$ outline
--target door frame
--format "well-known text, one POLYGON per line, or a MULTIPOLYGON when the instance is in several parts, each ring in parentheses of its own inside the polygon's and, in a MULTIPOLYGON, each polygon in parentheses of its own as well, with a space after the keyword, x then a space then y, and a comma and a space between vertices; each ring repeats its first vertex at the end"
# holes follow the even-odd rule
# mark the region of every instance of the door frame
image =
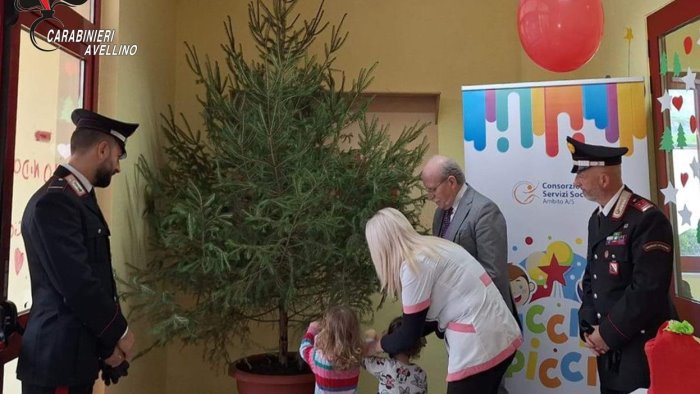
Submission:
MULTIPOLYGON (((662 37, 684 25, 694 21, 700 18, 700 0, 676 0, 647 17, 647 27, 649 51, 650 76, 654 142, 654 147, 660 146, 661 139, 664 128, 664 119, 661 109, 661 104, 655 97, 662 97, 662 77, 660 73, 660 45, 659 41, 662 37)), ((700 267, 700 257, 685 258, 682 263, 679 256, 676 252, 677 261, 674 267, 674 272, 671 290, 671 295, 682 319, 690 321, 696 327, 700 327, 700 303, 686 298, 677 296, 676 288, 676 268, 681 264, 700 267)), ((655 158, 656 163, 657 195, 658 201, 664 201, 660 188, 668 183, 668 172, 666 152, 659 149, 654 149, 656 153, 655 158)), ((662 208, 668 217, 674 213, 666 204, 662 208)))
MULTIPOLYGON (((5 24, 5 17, 17 12, 14 9, 14 1, 5 1, 4 6, 0 7, 0 40, 0 62, 3 71, 0 80, 0 102, 2 106, 0 114, 0 151, 2 155, 0 159, 0 252, 3 267, 0 271, 0 279, 2 286, 2 300, 7 300, 8 291, 11 221, 16 127, 18 100, 20 33, 23 28, 27 29, 41 15, 37 12, 20 12, 12 25, 5 24)), ((83 86, 84 108, 95 110, 97 103, 97 91, 99 72, 99 56, 84 56, 86 43, 66 43, 57 45, 85 62, 83 86)), ((37 34, 45 36, 50 28, 77 29, 100 29, 101 0, 94 0, 92 6, 94 23, 87 20, 68 6, 55 7, 55 15, 64 25, 58 25, 53 20, 39 25, 36 30, 37 34)), ((21 337, 14 333, 9 339, 8 346, 0 350, 0 394, 3 394, 4 364, 18 357, 21 344, 21 337)), ((24 328, 29 317, 29 311, 19 314, 19 322, 24 328)))

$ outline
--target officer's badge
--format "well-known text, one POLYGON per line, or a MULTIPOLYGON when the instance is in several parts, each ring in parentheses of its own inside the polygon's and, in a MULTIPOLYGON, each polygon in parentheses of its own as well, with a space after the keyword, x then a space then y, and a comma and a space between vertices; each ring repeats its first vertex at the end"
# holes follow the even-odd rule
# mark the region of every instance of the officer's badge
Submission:
POLYGON ((615 261, 609 263, 609 274, 614 276, 618 276, 619 274, 619 263, 615 261))

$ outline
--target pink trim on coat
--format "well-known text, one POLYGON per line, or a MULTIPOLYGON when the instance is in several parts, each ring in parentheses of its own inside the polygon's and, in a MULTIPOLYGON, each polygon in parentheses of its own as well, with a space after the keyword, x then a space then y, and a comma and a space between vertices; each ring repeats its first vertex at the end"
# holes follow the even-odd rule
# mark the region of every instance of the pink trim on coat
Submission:
POLYGON ((480 279, 484 285, 486 287, 492 283, 492 279, 489 275, 489 274, 485 272, 485 273, 480 276, 480 279))
POLYGON ((419 303, 411 305, 404 305, 403 308, 403 312, 407 314, 411 314, 416 313, 422 311, 426 309, 431 305, 431 301, 430 298, 427 299, 419 303))
POLYGON ((475 328, 472 324, 468 324, 453 322, 449 322, 447 326, 447 329, 454 331, 465 333, 476 333, 476 329, 475 328))
POLYGON ((483 372, 492 368, 502 362, 514 353, 517 349, 522 344, 523 340, 522 336, 518 336, 511 344, 489 361, 478 365, 468 367, 456 372, 450 373, 447 376, 446 380, 448 382, 461 380, 470 376, 483 372))

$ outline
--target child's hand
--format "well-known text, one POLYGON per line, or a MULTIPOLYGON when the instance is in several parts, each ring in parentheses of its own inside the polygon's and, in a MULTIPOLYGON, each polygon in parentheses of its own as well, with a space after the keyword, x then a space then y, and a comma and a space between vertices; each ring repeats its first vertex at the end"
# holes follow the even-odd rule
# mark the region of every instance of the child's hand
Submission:
POLYGON ((370 341, 365 342, 363 350, 363 357, 373 356, 374 355, 380 353, 384 351, 381 345, 381 337, 375 335, 375 339, 370 341))
POLYGON ((377 339, 377 335, 376 330, 372 329, 369 329, 364 332, 365 337, 365 342, 369 342, 374 341, 377 339))
POLYGON ((321 325, 319 321, 312 321, 309 325, 308 329, 313 332, 317 333, 320 331, 321 325))

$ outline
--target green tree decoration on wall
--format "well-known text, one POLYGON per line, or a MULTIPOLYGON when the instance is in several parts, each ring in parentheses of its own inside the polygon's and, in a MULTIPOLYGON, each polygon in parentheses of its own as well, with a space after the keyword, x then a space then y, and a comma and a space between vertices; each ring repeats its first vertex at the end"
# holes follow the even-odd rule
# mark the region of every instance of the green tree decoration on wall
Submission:
POLYGON ((672 133, 670 127, 666 126, 664 130, 660 143, 660 148, 658 149, 668 152, 672 151, 674 147, 673 138, 672 133))
POLYGON ((686 138, 683 126, 679 123, 677 131, 676 146, 679 148, 685 148, 687 145, 686 138))
POLYGON ((289 365, 288 349, 297 349, 297 337, 289 338, 289 332, 319 318, 329 305, 342 303, 350 306, 367 318, 373 311, 372 297, 379 289, 364 237, 364 224, 379 208, 391 206, 403 211, 412 223, 417 225, 424 200, 416 173, 427 147, 419 124, 406 129, 392 142, 386 128, 367 116, 369 100, 364 92, 372 80, 371 69, 362 69, 351 83, 335 63, 348 34, 342 32, 342 22, 333 27, 323 20, 323 3, 312 18, 305 20, 293 10, 300 0, 256 0, 248 5, 249 28, 255 48, 254 56, 245 56, 237 34, 235 38, 230 17, 224 25, 227 37, 223 45, 224 67, 199 54, 189 43, 186 59, 203 94, 198 98, 203 130, 193 131, 183 115, 177 122, 172 111, 163 118, 165 164, 158 165, 139 160, 138 167, 145 180, 149 210, 145 213, 151 224, 152 258, 143 269, 135 268, 130 292, 126 294, 136 313, 151 322, 157 346, 176 340, 202 346, 211 363, 232 362, 229 352, 262 323, 265 330, 276 330, 276 358, 281 365, 289 365), (347 131, 352 124, 360 127, 358 132, 347 131), (316 41, 319 37, 329 38, 321 46, 316 41))
POLYGON ((660 74, 664 77, 665 77, 668 71, 668 61, 666 52, 665 51, 661 53, 660 66, 660 74))
POLYGON ((676 53, 678 52, 674 53, 673 64, 673 77, 679 77, 681 72, 681 66, 680 57, 678 53, 676 53))

